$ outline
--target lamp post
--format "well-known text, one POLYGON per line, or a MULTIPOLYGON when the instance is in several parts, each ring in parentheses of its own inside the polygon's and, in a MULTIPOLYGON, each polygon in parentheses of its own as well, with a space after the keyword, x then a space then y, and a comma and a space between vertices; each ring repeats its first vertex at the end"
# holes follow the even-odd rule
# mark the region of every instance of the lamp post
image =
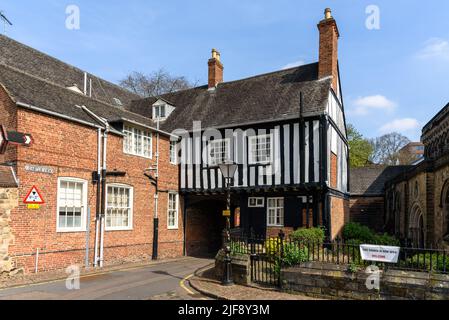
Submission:
POLYGON ((227 201, 225 239, 223 247, 225 253, 224 266, 224 272, 223 277, 222 284, 226 286, 230 286, 234 284, 232 279, 232 275, 231 262, 232 262, 230 245, 230 220, 231 198, 230 189, 232 180, 234 176, 238 166, 234 162, 230 161, 226 161, 219 165, 220 170, 225 180, 227 195, 227 201))

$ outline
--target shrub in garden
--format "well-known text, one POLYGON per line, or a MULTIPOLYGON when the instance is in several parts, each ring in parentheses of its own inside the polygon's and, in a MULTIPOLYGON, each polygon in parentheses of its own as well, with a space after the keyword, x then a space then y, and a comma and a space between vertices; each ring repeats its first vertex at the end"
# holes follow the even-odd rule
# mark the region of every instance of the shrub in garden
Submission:
POLYGON ((445 256, 441 254, 437 255, 436 253, 424 253, 426 254, 420 253, 422 254, 417 254, 412 257, 407 259, 406 263, 408 267, 420 269, 424 269, 428 271, 449 271, 449 257, 445 256))
POLYGON ((271 238, 265 241, 265 247, 267 255, 272 256, 276 255, 280 253, 281 243, 281 242, 280 238, 271 238))
POLYGON ((356 245, 365 244, 374 244, 392 246, 399 246, 401 242, 394 237, 387 234, 377 234, 373 231, 367 227, 356 223, 349 223, 345 225, 343 232, 343 236, 345 243, 352 242, 351 244, 355 244, 355 241, 359 243, 356 245))
POLYGON ((308 261, 308 251, 307 247, 301 247, 297 244, 293 243, 286 243, 284 246, 284 252, 282 261, 284 266, 289 267, 301 264, 308 261))
POLYGON ((323 243, 325 238, 325 232, 324 228, 304 228, 294 231, 290 236, 290 238, 294 241, 296 241, 302 243, 323 243))

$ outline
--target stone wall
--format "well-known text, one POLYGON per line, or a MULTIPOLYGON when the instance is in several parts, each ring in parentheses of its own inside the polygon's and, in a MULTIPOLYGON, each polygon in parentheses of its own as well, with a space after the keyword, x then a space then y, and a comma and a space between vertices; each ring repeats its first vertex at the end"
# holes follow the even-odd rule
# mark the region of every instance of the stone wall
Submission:
POLYGON ((441 275, 418 272, 409 272, 393 270, 388 270, 384 272, 380 272, 379 290, 368 290, 366 283, 369 275, 364 270, 354 273, 348 272, 348 266, 320 263, 313 263, 306 263, 299 267, 282 270, 282 290, 289 292, 297 292, 313 296, 317 296, 335 299, 380 300, 445 300, 449 299, 449 275, 441 275))
MULTIPOLYGON (((249 285, 251 282, 251 259, 249 255, 245 255, 232 255, 232 275, 234 283, 244 285, 249 285)), ((225 255, 223 250, 220 250, 216 256, 215 261, 215 271, 217 278, 221 279, 223 275, 224 269, 224 261, 225 255)))
POLYGON ((9 253, 9 248, 10 244, 14 241, 14 236, 11 229, 10 225, 10 221, 11 210, 18 205, 18 190, 15 188, 11 189, 5 188, 0 188, 0 275, 4 274, 4 273, 8 274, 14 271, 15 267, 14 261, 10 258, 9 253))

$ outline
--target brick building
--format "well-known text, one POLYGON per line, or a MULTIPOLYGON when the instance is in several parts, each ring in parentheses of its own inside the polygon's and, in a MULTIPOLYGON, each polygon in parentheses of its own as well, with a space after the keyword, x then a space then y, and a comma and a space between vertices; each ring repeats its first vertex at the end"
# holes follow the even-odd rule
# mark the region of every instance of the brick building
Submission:
POLYGON ((224 65, 219 52, 213 49, 208 65, 208 85, 145 99, 131 104, 131 110, 144 115, 151 112, 151 107, 160 104, 173 111, 163 125, 165 131, 175 130, 181 139, 180 191, 184 198, 186 211, 186 245, 188 255, 216 251, 220 244, 221 231, 224 226, 222 211, 226 206, 226 184, 218 166, 222 162, 235 162, 238 167, 231 183, 231 196, 232 226, 245 232, 266 236, 277 235, 281 229, 288 233, 300 227, 325 226, 328 235, 335 239, 349 218, 348 167, 348 148, 345 117, 338 62, 338 45, 339 33, 336 21, 327 8, 324 18, 318 23, 319 45, 319 62, 230 82, 224 81, 224 65))
POLYGON ((178 193, 178 166, 174 164, 170 146, 171 135, 156 128, 156 120, 133 113, 124 107, 139 97, 114 85, 3 36, 0 37, 0 122, 7 130, 31 134, 34 142, 29 148, 10 145, 4 155, 0 156, 0 163, 12 165, 19 183, 19 206, 11 211, 9 226, 15 238, 7 250, 18 268, 23 268, 28 272, 35 269, 39 271, 66 267, 71 264, 101 265, 147 259, 153 255, 153 239, 154 221, 159 221, 158 246, 159 257, 175 257, 183 255, 184 240, 182 207, 178 193), (45 202, 39 209, 31 209, 22 202, 34 185, 45 202), (159 164, 158 186, 159 191, 157 216, 159 220, 155 220, 155 199, 154 170, 146 170, 159 164))
POLYGON ((354 168, 350 168, 350 183, 351 187, 350 206, 350 221, 358 223, 367 226, 377 232, 393 231, 391 226, 387 225, 387 221, 385 203, 385 184, 400 175, 412 166, 388 166, 390 167, 372 165, 368 167, 354 168))
POLYGON ((16 265, 29 271, 61 268, 71 264, 99 265, 146 259, 156 254, 156 246, 160 257, 214 253, 220 245, 220 237, 224 222, 221 212, 225 205, 225 184, 217 165, 230 159, 239 165, 232 183, 232 227, 270 236, 282 229, 288 232, 301 227, 324 226, 329 236, 335 238, 349 219, 348 146, 345 116, 338 61, 338 41, 340 34, 330 9, 326 9, 324 19, 318 23, 319 41, 319 60, 315 63, 230 82, 223 81, 224 68, 219 51, 214 50, 208 64, 208 85, 144 99, 106 81, 0 35, 0 122, 9 131, 31 134, 35 142, 29 148, 9 146, 6 153, 0 157, 0 163, 12 166, 19 181, 19 199, 23 200, 35 186, 45 202, 39 208, 22 203, 12 211, 10 226, 16 240, 7 248, 16 265), (158 166, 156 198, 155 170, 158 166))

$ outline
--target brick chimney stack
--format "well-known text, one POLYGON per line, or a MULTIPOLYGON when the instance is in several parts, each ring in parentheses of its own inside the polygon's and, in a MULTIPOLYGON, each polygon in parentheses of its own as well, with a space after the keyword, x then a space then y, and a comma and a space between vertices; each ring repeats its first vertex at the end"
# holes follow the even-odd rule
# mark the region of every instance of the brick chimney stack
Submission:
POLYGON ((208 62, 208 85, 209 89, 214 88, 218 85, 218 84, 223 82, 223 72, 224 68, 223 65, 220 60, 220 54, 216 49, 212 49, 212 57, 208 62))
POLYGON ((326 77, 331 76, 333 77, 332 84, 333 89, 337 92, 338 84, 338 45, 339 33, 336 21, 331 14, 331 9, 327 8, 325 11, 325 18, 318 25, 320 35, 319 54, 319 79, 326 77))

